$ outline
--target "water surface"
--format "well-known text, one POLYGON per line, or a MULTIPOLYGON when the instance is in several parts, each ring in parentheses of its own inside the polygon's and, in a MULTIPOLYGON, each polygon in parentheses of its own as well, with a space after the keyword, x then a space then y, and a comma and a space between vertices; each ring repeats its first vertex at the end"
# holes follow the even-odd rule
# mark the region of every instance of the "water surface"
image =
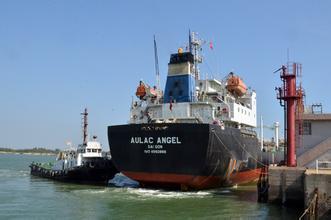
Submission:
POLYGON ((166 191, 155 189, 144 189, 116 188, 62 183, 36 177, 30 176, 28 167, 31 162, 47 162, 56 160, 54 156, 0 154, 0 219, 252 219, 297 219, 300 214, 299 210, 281 208, 277 206, 256 203, 256 197, 255 186, 249 186, 234 188, 227 188, 194 192, 166 191))

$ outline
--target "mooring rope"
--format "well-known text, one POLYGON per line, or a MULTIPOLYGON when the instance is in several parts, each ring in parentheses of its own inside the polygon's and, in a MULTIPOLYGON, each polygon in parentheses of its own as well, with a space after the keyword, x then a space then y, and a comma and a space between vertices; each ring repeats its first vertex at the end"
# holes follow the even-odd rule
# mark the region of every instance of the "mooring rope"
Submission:
MULTIPOLYGON (((212 131, 215 135, 219 141, 232 156, 233 156, 233 154, 229 149, 223 142, 221 139, 213 129, 212 131)), ((253 156, 246 150, 243 147, 239 146, 248 153, 252 158, 254 160, 258 163, 262 165, 264 167, 269 167, 266 165, 262 162, 257 159, 253 156)), ((268 172, 263 172, 262 170, 260 171, 256 171, 255 169, 247 168, 251 171, 255 172, 259 174, 268 174, 268 172)), ((237 139, 236 141, 240 144, 238 145, 241 145, 240 142, 239 143, 237 139)), ((231 133, 234 138, 236 139, 233 135, 232 133, 231 133)))
POLYGON ((232 137, 233 137, 242 149, 248 154, 250 154, 248 155, 252 157, 251 158, 261 165, 265 167, 268 166, 266 165, 261 161, 257 159, 249 152, 244 148, 240 142, 240 140, 239 142, 235 136, 234 136, 232 132, 231 133, 232 137))
POLYGON ((317 193, 315 189, 315 193, 313 198, 310 202, 308 207, 306 208, 304 212, 299 218, 299 220, 303 219, 303 218, 307 213, 311 214, 316 215, 316 209, 315 205, 316 207, 317 197, 317 193), (312 214, 311 212, 312 210, 312 214))
POLYGON ((215 135, 216 137, 219 141, 225 148, 229 153, 231 155, 234 157, 233 153, 229 150, 229 149, 218 136, 216 132, 214 131, 216 130, 212 130, 212 131, 215 135))

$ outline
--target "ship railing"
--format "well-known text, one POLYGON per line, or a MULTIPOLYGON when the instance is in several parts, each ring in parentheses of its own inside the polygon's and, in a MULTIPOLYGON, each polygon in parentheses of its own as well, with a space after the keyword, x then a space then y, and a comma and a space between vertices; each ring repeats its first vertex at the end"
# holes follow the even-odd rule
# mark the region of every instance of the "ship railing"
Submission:
POLYGON ((151 120, 152 123, 162 124, 163 123, 178 123, 176 122, 181 123, 204 123, 200 120, 203 120, 196 117, 187 117, 183 118, 179 117, 181 118, 156 118, 151 120))
POLYGON ((256 132, 253 130, 245 128, 241 128, 240 130, 242 134, 245 134, 251 136, 256 136, 256 132))
POLYGON ((321 160, 316 160, 316 172, 318 175, 318 171, 321 170, 331 170, 331 161, 321 160), (320 166, 321 165, 323 166, 320 166))

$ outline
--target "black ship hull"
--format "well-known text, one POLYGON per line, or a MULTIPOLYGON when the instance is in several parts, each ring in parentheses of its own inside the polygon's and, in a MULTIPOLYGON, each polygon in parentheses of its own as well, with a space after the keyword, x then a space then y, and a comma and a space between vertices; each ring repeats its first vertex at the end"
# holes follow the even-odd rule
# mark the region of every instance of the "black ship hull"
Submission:
POLYGON ((256 136, 254 132, 245 131, 235 128, 228 128, 222 129, 219 125, 204 124, 173 123, 169 124, 133 124, 113 126, 108 126, 108 138, 114 164, 120 172, 146 186, 171 186, 184 188, 200 189, 251 182, 258 179, 259 171, 257 161, 259 149, 256 136))
POLYGON ((94 162, 93 166, 89 165, 78 166, 69 169, 59 170, 53 170, 49 168, 44 168, 43 164, 37 163, 32 163, 30 166, 31 171, 31 175, 55 180, 59 181, 76 183, 89 184, 106 185, 108 181, 113 178, 118 171, 114 166, 111 160, 107 159, 98 159, 93 160, 94 162))

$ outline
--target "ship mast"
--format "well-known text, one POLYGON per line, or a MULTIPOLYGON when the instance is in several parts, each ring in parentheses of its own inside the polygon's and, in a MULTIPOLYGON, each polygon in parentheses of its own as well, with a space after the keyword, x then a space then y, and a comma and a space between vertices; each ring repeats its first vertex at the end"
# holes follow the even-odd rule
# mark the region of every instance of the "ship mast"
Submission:
POLYGON ((83 145, 86 146, 87 144, 87 135, 88 137, 87 131, 88 121, 88 117, 87 117, 88 115, 87 108, 85 108, 83 113, 80 114, 83 115, 83 127, 82 125, 83 129, 83 145))
POLYGON ((193 52, 194 60, 193 72, 196 80, 199 80, 200 78, 200 71, 198 65, 200 63, 202 63, 202 57, 199 53, 202 49, 202 44, 205 42, 202 40, 197 38, 197 33, 193 32, 190 31, 189 36, 189 49, 192 54, 193 52))
POLYGON ((156 80, 156 86, 159 90, 160 86, 160 75, 159 70, 158 57, 157 46, 155 36, 154 34, 154 48, 155 64, 156 80))

